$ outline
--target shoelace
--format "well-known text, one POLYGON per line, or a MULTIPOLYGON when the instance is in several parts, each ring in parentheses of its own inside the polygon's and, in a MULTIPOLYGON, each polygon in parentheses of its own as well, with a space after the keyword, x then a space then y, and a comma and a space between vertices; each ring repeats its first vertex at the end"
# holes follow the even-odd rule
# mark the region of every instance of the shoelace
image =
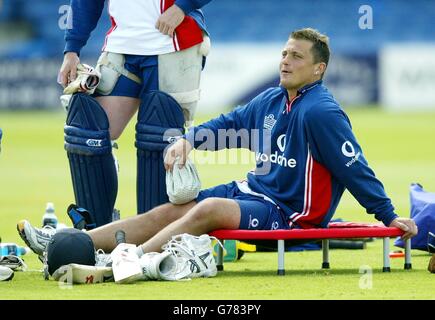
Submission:
POLYGON ((96 261, 95 266, 108 266, 112 261, 110 254, 106 254, 103 249, 98 249, 95 254, 96 261))
POLYGON ((52 236, 52 231, 56 232, 56 228, 55 228, 50 225, 46 225, 44 226, 40 229, 34 228, 37 230, 45 236, 50 237, 52 236))
POLYGON ((186 245, 180 241, 178 241, 174 239, 172 239, 166 244, 162 246, 162 250, 168 251, 172 254, 178 257, 182 257, 184 255, 182 254, 187 255, 190 257, 193 255, 189 248, 186 248, 186 245))
MULTIPOLYGON (((162 246, 162 249, 168 251, 173 255, 177 257, 183 258, 187 255, 188 258, 195 258, 196 254, 185 242, 183 238, 183 235, 175 235, 177 236, 173 236, 171 240, 166 244, 162 246)), ((213 236, 208 236, 210 240, 210 241, 215 240, 219 246, 221 246, 224 251, 226 251, 223 245, 220 240, 213 236)), ((176 271, 178 268, 178 263, 179 259, 176 259, 176 271)), ((201 237, 193 236, 195 239, 199 239, 201 237)))
MULTIPOLYGON (((186 249, 185 246, 189 247, 188 245, 184 244, 185 242, 183 239, 183 235, 181 234, 182 235, 177 235, 173 236, 171 240, 166 244, 163 245, 162 248, 164 250, 168 249, 171 253, 172 252, 171 250, 181 249, 184 252, 191 256, 194 254, 190 249, 186 249)), ((224 247, 224 246, 219 239, 213 236, 209 236, 207 237, 211 240, 209 241, 215 240, 220 247, 225 251, 226 251, 224 247)), ((198 239, 201 237, 195 236, 193 236, 193 238, 198 239)))
POLYGON ((221 241, 217 238, 213 236, 209 236, 209 237, 211 240, 215 240, 220 247, 225 251, 226 251, 224 246, 221 241))
MULTIPOLYGON (((169 252, 174 256, 176 257, 175 262, 175 267, 172 272, 172 275, 175 275, 178 270, 180 266, 180 263, 184 263, 193 258, 194 258, 194 253, 188 248, 184 242, 181 237, 181 235, 176 235, 178 236, 173 236, 172 239, 162 246, 162 249, 169 252)), ((182 280, 184 279, 189 280, 188 276, 187 278, 179 279, 182 280)))

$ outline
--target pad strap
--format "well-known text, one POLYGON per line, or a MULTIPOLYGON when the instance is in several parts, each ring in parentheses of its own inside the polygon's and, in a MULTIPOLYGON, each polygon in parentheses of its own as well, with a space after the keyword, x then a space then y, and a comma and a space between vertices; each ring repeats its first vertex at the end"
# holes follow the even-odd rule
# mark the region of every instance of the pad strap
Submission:
POLYGON ((199 101, 200 97, 200 89, 196 89, 191 91, 186 92, 170 93, 169 93, 178 103, 182 104, 191 103, 199 101))
POLYGON ((142 83, 141 79, 133 73, 128 71, 128 70, 121 66, 117 65, 113 63, 108 59, 108 55, 103 55, 105 56, 102 56, 99 62, 99 64, 103 65, 115 71, 120 74, 137 83, 140 84, 142 83))

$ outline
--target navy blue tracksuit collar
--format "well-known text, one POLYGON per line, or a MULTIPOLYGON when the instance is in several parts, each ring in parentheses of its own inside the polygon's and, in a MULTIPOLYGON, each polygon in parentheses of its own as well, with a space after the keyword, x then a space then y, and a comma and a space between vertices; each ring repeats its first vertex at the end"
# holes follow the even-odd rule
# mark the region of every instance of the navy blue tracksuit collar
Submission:
POLYGON ((290 111, 292 107, 293 102, 297 99, 302 95, 312 89, 318 85, 321 85, 323 81, 319 80, 312 83, 306 85, 301 88, 297 91, 297 95, 290 100, 289 101, 288 92, 284 87, 280 87, 283 92, 285 96, 285 109, 283 112, 283 114, 287 113, 287 115, 290 111))
MULTIPOLYGON (((314 82, 306 85, 299 89, 298 88, 297 95, 297 96, 301 95, 305 93, 318 85, 321 85, 323 82, 324 81, 320 79, 320 80, 314 82)), ((280 87, 281 89, 284 93, 287 99, 288 102, 289 100, 288 93, 287 89, 281 86, 280 87)))

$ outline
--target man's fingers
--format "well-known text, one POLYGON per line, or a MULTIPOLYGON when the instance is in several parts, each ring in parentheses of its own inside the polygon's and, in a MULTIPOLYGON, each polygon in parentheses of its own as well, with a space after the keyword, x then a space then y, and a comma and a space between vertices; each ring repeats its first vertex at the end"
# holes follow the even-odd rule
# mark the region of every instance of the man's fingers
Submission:
POLYGON ((63 71, 64 72, 60 72, 58 76, 58 83, 62 85, 65 88, 67 86, 68 82, 68 77, 67 73, 63 71))
POLYGON ((180 169, 184 167, 186 162, 186 157, 184 154, 180 156, 178 162, 178 166, 180 169))
POLYGON ((402 240, 406 240, 410 239, 411 235, 411 233, 407 232, 406 232, 401 236, 402 240))
POLYGON ((168 30, 169 30, 169 26, 165 22, 160 19, 162 18, 159 18, 156 23, 155 27, 163 34, 167 34, 168 30))
POLYGON ((412 236, 416 235, 418 233, 418 229, 417 226, 413 220, 408 220, 410 221, 406 221, 405 223, 408 228, 408 233, 412 236))
POLYGON ((410 226, 410 232, 409 230, 410 236, 411 237, 412 237, 418 234, 418 228, 416 224, 414 223, 413 222, 410 226))
POLYGON ((169 156, 168 155, 165 157, 164 164, 165 170, 168 171, 172 168, 171 167, 169 156))
POLYGON ((398 221, 397 223, 397 227, 406 232, 410 231, 409 230, 409 227, 405 224, 401 222, 398 221))
POLYGON ((172 172, 174 161, 175 163, 175 150, 171 147, 167 152, 164 161, 164 165, 166 170, 172 172))
POLYGON ((413 237, 418 233, 418 229, 415 223, 411 220, 410 221, 398 222, 398 227, 405 232, 402 236, 402 238, 403 240, 407 240, 413 237))
POLYGON ((159 28, 158 28, 161 33, 164 34, 165 34, 164 29, 165 31, 165 25, 162 23, 160 23, 159 28))
POLYGON ((169 32, 170 28, 166 23, 163 28, 162 33, 166 35, 169 35, 169 32))
POLYGON ((166 171, 168 171, 172 172, 173 162, 172 163, 169 159, 168 161, 165 161, 164 166, 166 171))
POLYGON ((168 33, 168 35, 172 38, 174 34, 175 29, 173 28, 169 28, 168 33))
POLYGON ((70 76, 69 81, 71 82, 75 80, 77 76, 77 68, 75 67, 73 68, 71 68, 70 71, 70 76))
POLYGON ((402 237, 402 240, 406 240, 411 239, 414 235, 415 237, 415 233, 410 232, 406 232, 402 235, 401 239, 402 237))

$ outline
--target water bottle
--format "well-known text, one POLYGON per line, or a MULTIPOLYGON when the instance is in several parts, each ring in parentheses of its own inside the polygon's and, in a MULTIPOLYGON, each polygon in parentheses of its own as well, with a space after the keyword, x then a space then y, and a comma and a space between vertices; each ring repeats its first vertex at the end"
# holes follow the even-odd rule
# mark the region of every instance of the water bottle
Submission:
POLYGON ((0 257, 3 256, 11 255, 16 256, 21 256, 26 254, 30 249, 26 247, 21 247, 14 243, 0 243, 0 257))
POLYGON ((54 228, 57 228, 58 220, 56 215, 55 214, 54 205, 52 202, 48 202, 46 205, 46 209, 44 214, 43 216, 42 225, 44 226, 48 225, 54 228))

